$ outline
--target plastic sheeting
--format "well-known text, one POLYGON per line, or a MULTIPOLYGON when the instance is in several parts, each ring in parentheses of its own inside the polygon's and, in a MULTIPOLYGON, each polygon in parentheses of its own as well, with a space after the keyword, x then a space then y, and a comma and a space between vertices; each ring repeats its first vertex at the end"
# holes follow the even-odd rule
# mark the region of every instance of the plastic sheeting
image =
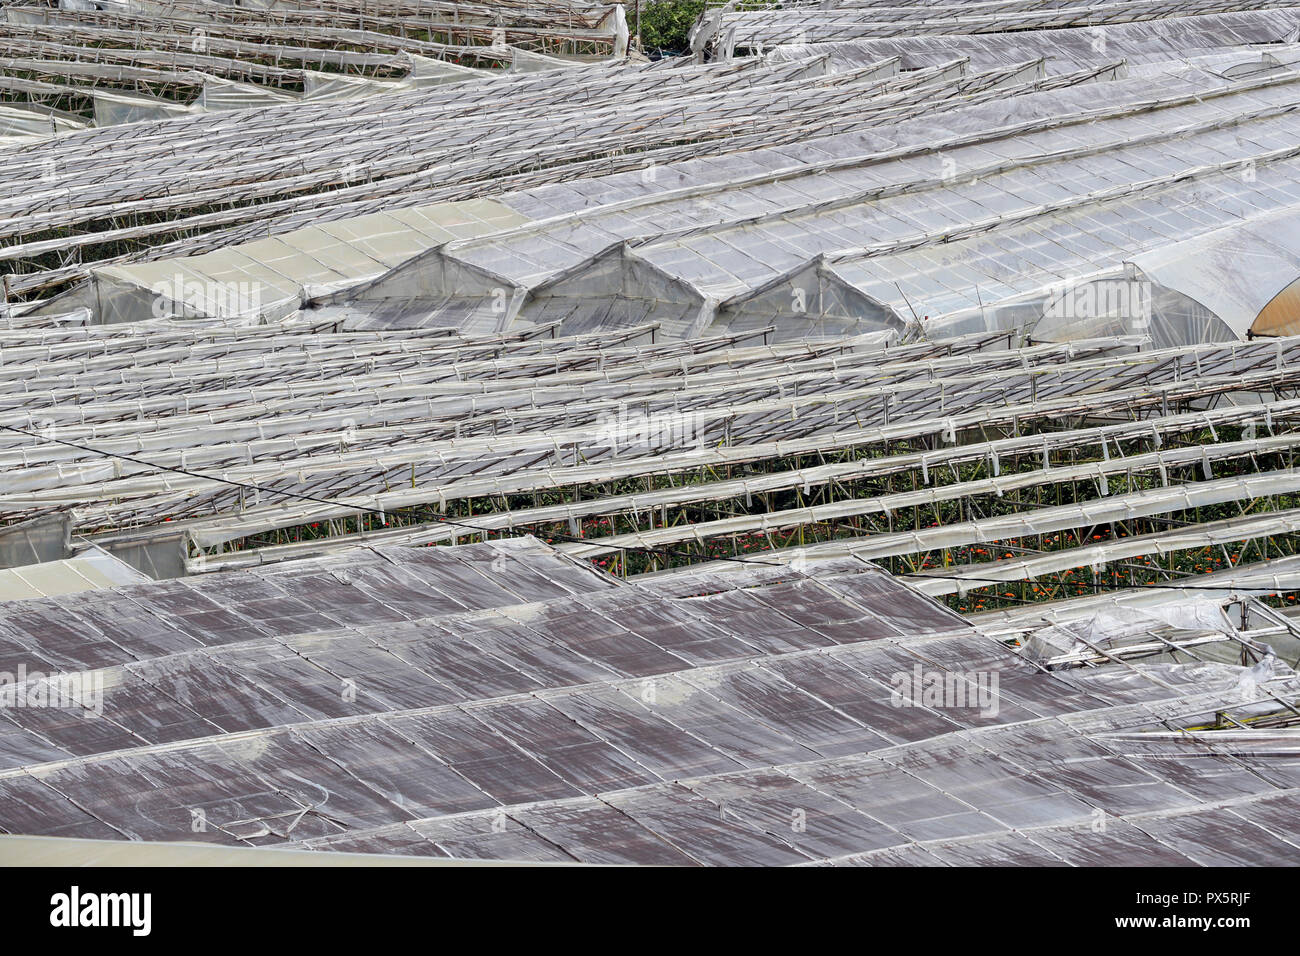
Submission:
MULTIPOLYGON (((61 198, 54 211, 29 197, 23 215, 8 219, 11 235, 23 234, 39 218, 41 230, 99 218, 117 203, 129 202, 139 218, 109 231, 61 232, 57 238, 5 247, 11 259, 34 253, 34 248, 71 250, 114 240, 153 241, 151 256, 193 254, 331 219, 478 195, 485 186, 523 185, 571 180, 575 164, 584 171, 641 168, 635 155, 650 149, 658 159, 724 152, 744 145, 793 140, 804 134, 783 119, 814 103, 826 122, 855 98, 857 76, 827 75, 819 61, 786 70, 761 70, 757 64, 660 70, 614 62, 496 78, 488 83, 461 84, 373 100, 308 104, 241 111, 238 116, 206 115, 86 131, 24 164, 23 177, 35 166, 61 198), (664 114, 650 92, 692 105, 688 123, 699 135, 684 135, 680 114, 664 114), (796 98, 786 86, 792 76, 828 77, 796 98), (619 122, 589 108, 596 101, 618 103, 619 122), (205 230, 197 234, 174 221, 201 215, 205 230), (210 211, 214 195, 232 199, 219 213, 210 211), (664 147, 660 128, 672 126, 674 146, 664 147), (300 149, 305 129, 311 130, 313 149, 300 149), (186 163, 176 163, 177 143, 184 143, 186 163), (158 181, 141 196, 140 180, 158 181), (569 118, 557 125, 558 110, 569 118)), ((86 272, 87 261, 15 276, 10 287, 21 292, 74 281, 86 272)))
MULTIPOLYGON (((511 321, 560 321, 566 333, 658 322, 669 335, 776 326, 779 339, 922 326, 930 336, 1001 329, 1022 330, 1047 341, 1142 333, 1161 347, 1238 338, 1260 306, 1245 289, 1252 281, 1238 273, 1213 298, 1162 268, 1157 276, 1125 276, 1123 263, 1156 263, 1163 254, 1198 262, 1188 237, 1290 206, 1290 90, 1296 74, 1269 75, 1226 88, 1218 74, 1196 73, 1161 79, 1159 96, 1169 96, 1169 107, 1152 112, 1152 81, 1109 83, 1117 96, 1140 95, 1141 107, 1084 108, 1080 90, 1021 96, 1004 105, 966 108, 951 115, 952 143, 936 156, 912 152, 913 124, 893 125, 889 145, 847 135, 817 143, 832 161, 803 160, 797 174, 776 171, 788 152, 773 149, 722 164, 655 169, 639 183, 627 176, 503 199, 538 219, 524 230, 437 249, 364 288, 330 300, 385 323, 436 323, 483 330, 509 328, 511 321), (1114 284, 1141 292, 1125 311, 1075 307, 1090 297, 1105 299, 1114 284), (1024 138, 1005 137, 1008 124, 1024 124, 1024 138), (1069 103, 1089 122, 1072 122, 1069 103), (1030 120, 1050 117, 1050 130, 1030 120), (971 137, 984 124, 988 140, 971 137), (1195 106, 1183 97, 1199 89, 1195 106)), ((914 125, 919 142, 934 143, 932 121, 914 125)), ((1232 265, 1225 254, 1218 276, 1232 265)))
MULTIPOLYGON (((382 272, 426 248, 457 239, 524 223, 525 218, 492 200, 470 201, 404 209, 333 222, 199 256, 101 269, 95 274, 93 303, 98 321, 106 323, 143 321, 170 316, 281 317, 295 311, 307 296, 331 285, 353 283, 382 272)), ((65 309, 68 296, 43 305, 44 312, 65 309)))
POLYGON ((1253 518, 1235 518, 1219 522, 1206 522, 1185 528, 1142 535, 1134 535, 1043 554, 985 562, 931 571, 909 577, 909 581, 926 594, 936 596, 963 592, 963 589, 980 588, 992 582, 1029 580, 1082 568, 1102 569, 1113 562, 1146 555, 1160 556, 1190 549, 1219 546, 1256 539, 1266 540, 1275 535, 1300 532, 1300 511, 1288 509, 1253 518))
MULTIPOLYGON (((449 84, 491 78, 491 72, 424 57, 407 52, 402 55, 410 65, 407 77, 397 80, 376 80, 341 74, 325 73, 309 70, 304 71, 304 94, 302 99, 306 101, 345 100, 385 93, 407 92, 449 84)), ((523 51, 515 51, 514 55, 520 55, 523 51)))
POLYGON ((1226 602, 1264 594, 1270 589, 1280 592, 1300 590, 1300 558, 1285 556, 1266 561, 1246 563, 1210 573, 1197 575, 1189 583, 1196 589, 1190 592, 1179 587, 1179 581, 1170 581, 1168 587, 1123 589, 1060 601, 971 616, 972 623, 984 632, 1000 639, 1010 635, 1029 632, 1047 623, 1057 624, 1090 618, 1101 612, 1142 611, 1183 604, 1191 600, 1214 598, 1226 602))
POLYGON ((0 529, 0 568, 8 568, 38 563, 62 560, 70 555, 70 533, 72 518, 68 513, 54 513, 9 524, 0 529))
POLYGON ((14 143, 46 139, 89 127, 89 123, 76 115, 33 104, 21 104, 7 103, 0 105, 0 139, 14 143))
MULTIPOLYGON (((1049 483, 1083 481, 1108 482, 1111 476, 1130 476, 1141 471, 1165 476, 1170 468, 1199 463, 1209 471, 1208 462, 1224 454, 1231 457, 1252 452, 1284 451, 1296 445, 1284 437, 1271 441, 1188 452, 1131 456, 1115 461, 1061 467, 983 479, 955 482, 942 487, 868 497, 854 497, 807 507, 770 510, 762 514, 695 522, 684 526, 598 538, 587 542, 568 542, 559 546, 568 553, 588 558, 612 552, 620 548, 662 547, 683 541, 704 541, 747 532, 770 533, 816 523, 828 523, 865 514, 884 514, 992 493, 996 498, 1049 483)), ((959 537, 974 529, 977 542, 997 524, 989 518, 987 525, 947 526, 952 537, 936 543, 936 529, 926 529, 897 537, 882 533, 875 536, 880 550, 870 552, 871 558, 951 547, 954 542, 971 543, 971 539, 959 537), (885 550, 896 546, 902 540, 902 551, 885 550)), ((1080 519, 1067 527, 1086 526, 1094 515, 1065 509, 1041 508, 1035 516, 1049 524, 1066 514, 1067 520, 1080 519)), ((1114 498, 1113 507, 1132 506, 1124 518, 1143 517, 1149 498, 1114 498)), ((1281 519, 1274 526, 1280 531, 1285 525, 1281 519)))
MULTIPOLYGON (((1257 332, 1265 330, 1251 327, 1260 311, 1283 288, 1300 276, 1300 209, 1291 207, 1195 238, 1155 249, 1134 258, 1135 264, 1152 279, 1201 303, 1219 317, 1240 338, 1249 330, 1257 332)), ((1286 334, 1283 328, 1268 329, 1271 334, 1286 334)), ((1248 167, 1242 175, 1258 175, 1248 167)))
MULTIPOLYGON (((1244 337, 1244 328, 1234 329, 1233 324, 1184 292, 1153 280, 1150 275, 1130 266, 1124 271, 1067 285, 1044 296, 1041 317, 1035 317, 1031 308, 1012 321, 1036 341, 1067 341, 1108 335, 1137 334, 1148 336, 1156 348, 1174 347, 1194 342, 1233 341, 1244 337)), ((1229 321, 1241 310, 1250 293, 1243 293, 1236 281, 1231 289, 1212 299, 1226 311, 1229 321)), ((1163 247, 1152 254, 1162 258, 1170 247, 1163 247)), ((1171 280, 1172 274, 1161 270, 1171 280)))
MULTIPOLYGON (((1292 205, 1297 197, 1289 192, 1295 158, 1287 157, 1259 167, 1273 189, 1259 189, 1242 177, 1243 160, 1227 158, 1191 179, 1120 195, 1107 202, 1092 201, 1050 217, 1033 217, 986 230, 984 235, 882 257, 846 257, 834 260, 834 268, 856 287, 905 315, 909 301, 931 318, 925 329, 934 336, 996 329, 1031 329, 1063 286, 1086 300, 1089 286, 1064 283, 1053 277, 1092 269, 1104 262, 1117 270, 1124 261, 1143 262, 1143 255, 1178 242, 1193 221, 1217 229, 1292 205), (1097 234, 1111 236, 1116 245, 1099 257, 1097 234)), ((1215 300, 1226 319, 1180 291, 1171 297, 1157 284, 1149 291, 1160 344, 1223 339, 1242 314, 1259 305, 1259 290, 1235 274, 1230 288, 1249 290, 1230 304, 1225 301, 1231 291, 1215 300)), ((1145 308, 1120 316, 1126 321, 1100 326, 1088 322, 1101 317, 1089 310, 1062 313, 1061 320, 1080 318, 1079 335, 1094 336, 1100 328, 1129 332, 1138 331, 1132 320, 1145 318, 1145 308)), ((1125 278, 1105 279, 1133 288, 1125 278)), ((1227 258, 1219 268, 1232 269, 1235 265, 1227 258)))
MULTIPOLYGON (((203 77, 198 97, 188 104, 139 95, 93 90, 95 125, 103 127, 127 123, 168 119, 207 113, 301 103, 350 100, 384 94, 408 93, 454 83, 487 80, 500 72, 462 66, 403 51, 393 61, 408 64, 408 76, 397 80, 379 80, 345 74, 303 70, 304 93, 287 92, 272 87, 211 76, 203 77)), ((510 62, 509 72, 533 72, 577 67, 577 62, 510 48, 503 55, 510 62)))
POLYGON ((193 115, 198 112, 197 108, 176 102, 140 95, 97 90, 93 92, 95 126, 104 127, 139 122, 163 120, 193 115))
MULTIPOLYGON (((146 524, 179 530, 168 518, 237 512, 296 525, 318 510, 347 514, 354 505, 404 507, 463 492, 490 496, 681 469, 905 439, 952 442, 957 431, 987 424, 1051 420, 1062 412, 1108 414, 1138 401, 1148 407, 1226 392, 1281 387, 1294 380, 1295 342, 1263 342, 1132 355, 1132 340, 979 354, 995 337, 883 350, 868 341, 766 347, 725 337, 649 347, 608 332, 588 340, 443 338, 435 333, 323 334, 302 319, 207 343, 208 329, 159 336, 143 354, 125 328, 61 345, 62 362, 50 360, 51 332, 13 332, 7 353, 14 382, 8 420, 39 435, 52 425, 59 436, 190 470, 214 468, 233 480, 330 497, 360 496, 353 504, 288 506, 279 495, 262 499, 188 475, 162 475, 65 446, 16 436, 8 439, 0 501, 11 511, 74 504, 87 528, 146 524), (89 368, 77 364, 78 349, 104 352, 89 368), (121 382, 122 367, 135 368, 131 383, 121 382), (34 393, 48 404, 33 408, 34 393)), ((988 490, 1014 487, 1015 475, 992 478, 988 490)), ((1189 463, 1171 449, 1159 461, 1189 463)), ((1280 440, 1258 436, 1253 451, 1280 440)))
MULTIPOLYGON (((1236 628, 1228 621, 1220 601, 1209 599, 1184 598, 1182 602, 1143 609, 1101 611, 1090 617, 1041 628, 1034 631, 1023 645, 1025 656, 1041 662, 1071 654, 1119 649, 1126 644, 1151 641, 1153 633, 1162 628, 1191 633, 1214 632, 1227 636, 1236 634, 1236 628)), ((1177 635, 1169 638, 1177 643, 1177 635)))
POLYGON ((1291 791, 1272 736, 1169 735, 1162 721, 1226 706, 1258 708, 1300 688, 1285 665, 1244 691, 1235 668, 1202 664, 1104 665, 1077 675, 1048 673, 866 564, 822 581, 796 576, 695 598, 675 598, 600 576, 530 540, 452 549, 357 551, 330 561, 21 603, 7 625, 31 652, 89 668, 104 679, 76 701, 103 710, 94 723, 36 708, 11 709, 0 742, 0 825, 9 833, 143 841, 164 840, 448 858, 693 865, 951 861, 1035 855, 1060 862, 1284 860, 1291 851, 1272 821, 1254 841, 1229 840, 1231 813, 1273 821, 1291 791), (1196 820, 1210 826, 1212 839, 1193 845, 1179 831, 1196 820))
MULTIPOLYGON (((871 149, 893 145, 886 138, 844 135, 820 142, 813 159, 804 146, 738 154, 725 160, 688 163, 550 189, 507 196, 502 200, 535 216, 534 226, 474 243, 456 243, 402 267, 372 285, 330 301, 393 316, 402 302, 410 315, 436 316, 439 323, 477 322, 467 328, 494 328, 518 315, 520 321, 561 321, 565 332, 580 333, 601 327, 621 327, 651 320, 677 335, 700 334, 721 298, 739 285, 704 288, 688 273, 684 282, 656 262, 655 234, 663 237, 666 257, 681 261, 672 233, 700 231, 702 243, 716 243, 713 234, 727 228, 760 247, 763 258, 744 271, 775 270, 805 261, 787 245, 764 241, 767 233, 785 226, 774 219, 780 208, 818 213, 824 205, 836 228, 825 238, 832 243, 846 242, 847 211, 834 209, 837 194, 849 197, 838 202, 847 208, 855 192, 868 202, 867 186, 921 173, 918 164, 877 172, 871 149), (622 248, 617 241, 640 236, 643 240, 622 248), (779 248, 787 258, 771 258, 779 248)), ((968 78, 953 68, 894 78, 895 63, 889 61, 856 71, 876 89, 882 117, 910 102, 930 83, 951 95, 992 95, 992 91, 1037 75, 1037 65, 968 78)), ((810 316, 809 325, 777 323, 779 336, 826 335, 898 327, 902 322, 892 315, 866 321, 845 303, 835 319, 810 316)), ((933 140, 933 122, 891 126, 897 142, 933 140)), ((830 306, 843 296, 838 287, 822 282, 817 299, 830 306)), ((717 269, 735 277, 745 247, 717 269)), ((754 308, 749 328, 764 324, 766 303, 754 308)), ((857 309, 863 299, 848 292, 857 309)))
POLYGON ((58 561, 0 569, 0 602, 32 599, 138 584, 151 579, 100 549, 92 549, 74 557, 58 561))
MULTIPOLYGON (((1203 12, 1184 4, 1177 16, 1130 23, 1106 22, 1102 10, 1089 11, 1081 25, 1069 28, 956 33, 961 29, 959 18, 935 18, 939 35, 905 35, 910 31, 898 31, 896 36, 873 36, 869 22, 859 39, 831 38, 805 29, 803 44, 789 42, 801 29, 797 18, 808 14, 790 13, 792 25, 784 43, 778 36, 768 41, 768 57, 781 58, 804 56, 820 49, 871 58, 901 56, 905 70, 928 66, 957 57, 969 57, 973 67, 1007 66, 1029 57, 1044 56, 1051 72, 1066 72, 1091 64, 1122 59, 1132 63, 1181 61, 1190 56, 1228 47, 1279 43, 1295 39, 1300 20, 1294 9, 1203 12)), ((758 20, 764 15, 749 14, 758 20)), ((862 18, 869 10, 858 12, 862 18)))

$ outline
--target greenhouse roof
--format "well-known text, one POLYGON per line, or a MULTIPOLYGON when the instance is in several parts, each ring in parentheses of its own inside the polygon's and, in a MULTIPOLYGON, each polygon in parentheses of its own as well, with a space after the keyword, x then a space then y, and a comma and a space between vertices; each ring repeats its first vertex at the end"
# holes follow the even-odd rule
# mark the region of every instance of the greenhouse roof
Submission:
MULTIPOLYGON (((706 6, 689 55, 646 60, 622 5, 538 1, 284 0, 268 10, 204 0, 20 0, 0 12, 0 241, 6 303, 0 313, 0 834, 77 839, 86 859, 109 859, 99 841, 198 843, 246 854, 291 846, 299 857, 666 864, 1274 864, 1294 857, 1300 601, 1300 9, 1239 0, 1125 0, 1084 9, 1075 0, 857 1, 706 6)), ((54 851, 0 840, 0 856, 54 851)))
POLYGON ((1011 650, 869 565, 679 598, 605 577, 528 540, 448 549, 363 550, 283 568, 23 603, 8 619, 2 667, 15 655, 74 661, 94 675, 69 706, 102 709, 94 724, 36 709, 9 710, 0 742, 0 827, 29 835, 154 840, 467 859, 676 864, 947 863, 1270 863, 1290 855, 1295 796, 1278 758, 1279 734, 1199 728, 1225 706, 1240 717, 1278 709, 1278 696, 1300 690, 1291 669, 1246 632, 1230 632, 1216 608, 1169 618, 1164 659, 1118 636, 1103 664, 1069 665, 1049 642, 1041 659, 1011 650), (971 689, 969 705, 936 711, 907 682, 923 672, 971 689), (1243 692, 1232 657, 1258 659, 1256 682, 1243 692), (975 684, 968 675, 994 673, 1000 680, 975 684))

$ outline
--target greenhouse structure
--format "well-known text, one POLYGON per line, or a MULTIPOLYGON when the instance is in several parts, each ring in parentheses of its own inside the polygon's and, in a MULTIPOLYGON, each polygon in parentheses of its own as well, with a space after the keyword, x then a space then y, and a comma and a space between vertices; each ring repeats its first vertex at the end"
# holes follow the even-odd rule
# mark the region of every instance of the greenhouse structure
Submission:
POLYGON ((615 4, 576 0, 10 0, 0 13, 0 860, 144 861, 165 845, 293 859, 666 865, 1280 865, 1300 856, 1300 5, 1264 0, 840 0, 707 3, 672 51, 649 41, 662 0, 615 4))

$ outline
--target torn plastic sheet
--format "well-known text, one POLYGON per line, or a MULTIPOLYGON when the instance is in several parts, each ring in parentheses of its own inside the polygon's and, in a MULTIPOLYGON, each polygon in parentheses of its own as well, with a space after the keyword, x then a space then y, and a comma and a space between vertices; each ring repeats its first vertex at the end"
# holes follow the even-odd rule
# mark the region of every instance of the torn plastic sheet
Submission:
POLYGON ((1200 598, 1190 598, 1174 603, 1144 608, 1118 607, 1101 611, 1087 618, 1045 626, 1034 632, 1025 643, 1023 653, 1034 660, 1045 661, 1067 655, 1099 649, 1111 649, 1152 639, 1153 632, 1161 628, 1187 632, 1218 632, 1226 638, 1236 637, 1237 631, 1228 619, 1219 600, 1200 598))

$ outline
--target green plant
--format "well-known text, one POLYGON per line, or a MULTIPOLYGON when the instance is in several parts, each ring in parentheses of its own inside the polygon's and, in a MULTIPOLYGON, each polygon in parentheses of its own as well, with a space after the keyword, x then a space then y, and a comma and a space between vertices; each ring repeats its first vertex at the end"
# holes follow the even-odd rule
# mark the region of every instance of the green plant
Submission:
POLYGON ((688 35, 691 28, 705 7, 705 0, 660 0, 653 2, 641 1, 639 26, 634 20, 632 28, 640 37, 643 50, 648 54, 680 55, 689 52, 688 35))

